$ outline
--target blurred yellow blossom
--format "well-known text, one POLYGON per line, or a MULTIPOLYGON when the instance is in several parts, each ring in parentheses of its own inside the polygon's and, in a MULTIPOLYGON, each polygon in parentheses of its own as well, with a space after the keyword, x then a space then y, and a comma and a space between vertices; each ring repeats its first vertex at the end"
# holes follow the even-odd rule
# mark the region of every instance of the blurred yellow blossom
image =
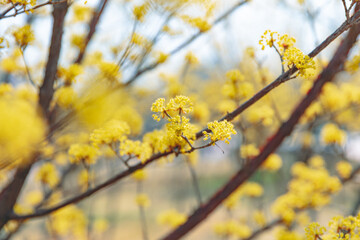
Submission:
POLYGON ((174 209, 170 209, 159 214, 157 218, 157 222, 161 224, 166 225, 172 228, 175 228, 180 225, 184 223, 187 219, 186 215, 180 213, 174 209))
POLYGON ((324 143, 327 144, 337 144, 341 145, 344 144, 346 137, 346 132, 338 128, 335 124, 331 123, 328 123, 323 126, 323 127, 320 134, 321 134, 321 138, 324 143))
POLYGON ((346 179, 350 177, 352 173, 352 166, 349 162, 345 161, 340 161, 336 163, 336 170, 340 177, 344 179, 346 179))

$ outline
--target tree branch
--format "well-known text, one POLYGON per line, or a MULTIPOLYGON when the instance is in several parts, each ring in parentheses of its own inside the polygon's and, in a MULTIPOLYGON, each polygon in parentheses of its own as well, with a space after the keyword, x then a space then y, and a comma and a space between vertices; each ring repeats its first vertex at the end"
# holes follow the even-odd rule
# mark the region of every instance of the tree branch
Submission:
MULTIPOLYGON (((157 67, 157 66, 162 63, 155 62, 141 69, 138 69, 136 72, 124 85, 127 86, 134 82, 137 78, 146 72, 147 72, 157 67)), ((199 31, 198 32, 186 40, 181 44, 171 51, 170 50, 169 57, 170 57, 174 55, 184 48, 190 44, 204 33, 205 32, 199 31)), ((242 0, 244 1, 240 1, 220 16, 212 23, 212 27, 216 25, 233 13, 237 8, 243 5, 249 1, 247 0, 242 0)))
MULTIPOLYGON (((61 47, 61 39, 63 31, 63 25, 68 6, 66 1, 53 5, 53 19, 54 19, 52 36, 49 56, 46 69, 45 74, 44 80, 39 92, 39 96, 40 98, 39 103, 45 113, 47 113, 51 101, 53 96, 54 91, 53 86, 57 69, 57 65, 60 51, 61 47)), ((22 188, 28 174, 31 168, 32 164, 30 164, 23 167, 18 168, 13 179, 7 186, 0 194, 0 230, 8 220, 10 214, 22 188)), ((35 162, 38 156, 36 154, 31 162, 35 162)))
POLYGON ((194 228, 205 219, 229 196, 242 184, 251 177, 254 172, 258 169, 268 156, 276 150, 287 136, 290 135, 293 129, 305 111, 310 105, 319 95, 324 84, 332 80, 337 73, 341 70, 341 66, 343 65, 350 50, 355 42, 357 37, 360 32, 360 26, 358 25, 351 28, 349 33, 339 47, 328 65, 318 77, 313 87, 296 108, 293 112, 288 120, 279 128, 277 132, 267 143, 263 148, 260 154, 247 164, 244 168, 239 171, 216 193, 212 196, 208 202, 197 209, 193 213, 186 222, 163 238, 163 240, 175 240, 182 237, 194 228))
POLYGON ((87 36, 85 40, 84 48, 80 50, 80 51, 74 63, 79 64, 81 63, 84 57, 85 53, 90 41, 92 38, 96 30, 96 27, 103 12, 108 2, 108 0, 101 0, 98 5, 97 9, 94 13, 90 22, 89 23, 88 27, 89 29, 87 36))

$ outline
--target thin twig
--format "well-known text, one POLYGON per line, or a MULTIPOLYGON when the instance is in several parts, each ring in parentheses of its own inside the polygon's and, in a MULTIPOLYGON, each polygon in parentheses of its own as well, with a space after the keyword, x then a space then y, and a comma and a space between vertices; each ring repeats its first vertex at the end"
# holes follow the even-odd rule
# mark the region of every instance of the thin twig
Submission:
POLYGON ((24 53, 22 48, 20 47, 19 47, 21 54, 25 67, 27 74, 28 79, 31 85, 33 85, 34 87, 38 87, 37 86, 33 80, 32 79, 27 63, 25 59, 24 53))
MULTIPOLYGON (((181 44, 174 49, 168 53, 169 57, 173 56, 181 50, 190 44, 205 33, 206 32, 199 31, 198 32, 186 40, 181 44)), ((123 85, 127 86, 129 85, 133 82, 140 76, 146 72, 147 72, 157 67, 160 63, 156 62, 154 62, 145 67, 141 69, 138 69, 134 75, 123 85)), ((212 24, 212 27, 216 25, 226 18, 231 14, 239 7, 243 5, 249 1, 245 0, 241 1, 240 1, 215 20, 212 24)))

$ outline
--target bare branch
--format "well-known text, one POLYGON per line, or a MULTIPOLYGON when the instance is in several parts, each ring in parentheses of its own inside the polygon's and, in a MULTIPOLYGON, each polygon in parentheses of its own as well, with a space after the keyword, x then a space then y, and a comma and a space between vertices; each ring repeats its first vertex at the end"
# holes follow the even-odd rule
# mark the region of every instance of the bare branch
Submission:
POLYGON ((87 36, 85 40, 84 48, 81 49, 74 63, 78 64, 81 63, 84 57, 85 53, 90 41, 92 38, 96 30, 96 27, 103 12, 108 2, 108 0, 101 0, 98 5, 97 9, 94 13, 88 27, 89 29, 87 36))
MULTIPOLYGON (((123 85, 127 86, 129 85, 133 82, 140 76, 146 72, 147 72, 157 67, 160 63, 156 62, 155 62, 141 69, 138 69, 134 75, 123 85)), ((198 31, 198 32, 178 46, 169 53, 169 57, 173 56, 181 50, 190 44, 199 37, 205 32, 198 31)), ((237 8, 243 5, 248 2, 247 0, 243 0, 241 1, 240 1, 215 20, 212 24, 212 27, 216 25, 233 13, 237 8)))

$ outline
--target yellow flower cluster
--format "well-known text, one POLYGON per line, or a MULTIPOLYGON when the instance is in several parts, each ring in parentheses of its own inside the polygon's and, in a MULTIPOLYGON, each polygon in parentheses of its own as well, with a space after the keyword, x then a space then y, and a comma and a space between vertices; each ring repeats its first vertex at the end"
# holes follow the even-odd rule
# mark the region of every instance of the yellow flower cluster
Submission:
POLYGON ((242 197, 258 197, 262 195, 264 191, 261 185, 257 183, 253 182, 247 182, 241 186, 227 198, 224 202, 224 206, 228 209, 234 209, 237 205, 237 204, 242 197))
POLYGON ((238 101, 244 98, 247 98, 253 95, 254 89, 254 88, 252 84, 248 82, 244 82, 245 78, 243 74, 238 70, 236 69, 232 69, 234 70, 229 70, 226 74, 227 82, 223 85, 222 90, 222 94, 225 96, 230 98, 230 99, 238 101))
POLYGON ((353 167, 352 166, 349 162, 345 161, 338 161, 336 165, 336 170, 340 177, 344 179, 345 179, 349 178, 352 172, 353 167))
POLYGON ((241 158, 245 159, 249 159, 254 157, 257 156, 260 152, 258 148, 253 144, 249 144, 245 145, 242 145, 240 148, 240 154, 241 158))
POLYGON ((73 21, 76 22, 87 22, 90 20, 93 9, 91 7, 85 6, 81 4, 75 4, 72 6, 73 14, 73 21))
POLYGON ((157 222, 161 224, 166 225, 172 228, 175 228, 180 225, 184 223, 187 219, 186 215, 180 213, 174 209, 170 209, 159 214, 157 218, 157 222))
POLYGON ((52 221, 49 221, 50 227, 54 233, 59 236, 66 237, 71 236, 75 239, 83 240, 87 239, 87 227, 88 221, 83 211, 73 205, 71 205, 60 209, 50 215, 52 221))
POLYGON ((195 65, 199 63, 199 61, 197 57, 191 52, 190 51, 185 55, 185 59, 188 64, 195 65))
MULTIPOLYGON (((294 231, 287 229, 282 228, 278 230, 276 234, 276 239, 279 240, 303 240, 303 236, 294 231)), ((315 240, 314 238, 313 240, 315 240)))
POLYGON ((137 181, 142 181, 146 179, 147 178, 147 174, 144 169, 140 169, 136 171, 132 174, 132 177, 137 181))
POLYGON ((130 128, 128 124, 126 122, 117 120, 110 120, 101 128, 96 129, 92 132, 90 136, 90 140, 95 146, 99 146, 103 144, 107 144, 108 145, 117 142, 122 142, 127 139, 127 135, 131 134, 130 133, 130 128))
POLYGON ((136 20, 140 22, 143 22, 145 17, 148 12, 149 8, 148 2, 146 2, 140 5, 135 6, 133 10, 133 14, 136 20))
POLYGON ((291 47, 284 52, 283 58, 284 64, 290 68, 294 66, 299 70, 298 75, 307 78, 313 75, 311 74, 313 73, 306 71, 309 69, 315 69, 315 61, 307 55, 305 55, 302 51, 297 48, 293 47, 291 47))
POLYGON ((258 107, 256 106, 255 106, 249 109, 246 116, 247 121, 248 121, 253 124, 261 123, 265 126, 270 126, 274 121, 274 111, 270 106, 266 105, 263 105, 258 107))
POLYGON ((76 82, 76 78, 81 74, 83 73, 83 67, 78 64, 71 64, 70 66, 66 68, 62 67, 59 67, 57 75, 64 80, 64 84, 66 85, 70 85, 75 82, 76 82))
POLYGON ((221 223, 217 223, 214 227, 214 232, 221 237, 227 238, 231 238, 233 237, 237 239, 244 239, 249 237, 252 233, 252 232, 249 226, 238 221, 234 220, 229 220, 221 223))
POLYGON ((274 213, 282 218, 285 222, 290 223, 295 219, 295 211, 298 209, 302 209, 310 207, 316 207, 323 206, 329 203, 330 201, 331 194, 338 192, 341 188, 341 181, 336 177, 332 177, 325 168, 312 168, 301 162, 298 162, 293 165, 291 170, 292 172, 293 178, 288 185, 288 192, 285 194, 277 198, 272 207, 274 213))
POLYGON ((310 224, 305 228, 306 236, 306 240, 321 239, 321 236, 326 232, 326 228, 325 227, 321 227, 319 223, 314 222, 310 224))
POLYGON ((156 57, 157 64, 158 63, 164 63, 168 58, 169 56, 170 55, 163 52, 159 52, 156 57))
POLYGON ((126 140, 120 144, 119 149, 121 155, 133 155, 143 162, 144 162, 151 156, 152 152, 152 150, 149 144, 145 142, 128 140, 126 140))
POLYGON ((150 206, 151 202, 148 196, 149 195, 143 194, 145 193, 141 193, 137 195, 135 199, 136 204, 139 206, 146 208, 150 206))
POLYGON ((360 217, 359 215, 355 217, 353 216, 344 217, 340 216, 333 217, 329 223, 329 228, 321 227, 319 223, 312 223, 308 225, 305 229, 306 235, 306 240, 321 239, 342 239, 346 240, 355 239, 360 239, 360 217))
POLYGON ((19 90, 12 89, 9 84, 0 84, 0 124, 1 128, 0 135, 0 168, 4 168, 6 167, 13 168, 22 164, 26 164, 37 150, 39 145, 45 136, 46 130, 45 124, 37 109, 37 98, 30 97, 33 93, 25 94, 20 94, 19 90))
POLYGON ((60 107, 65 109, 73 107, 75 105, 78 98, 77 94, 72 86, 65 86, 56 90, 55 94, 54 95, 54 99, 57 105, 60 107))
POLYGON ((352 59, 345 62, 345 70, 351 73, 352 73, 356 72, 359 68, 360 62, 360 55, 355 55, 352 59))
POLYGON ((170 99, 166 106, 165 105, 165 100, 164 98, 160 98, 155 101, 152 105, 151 110, 152 112, 159 113, 153 115, 154 120, 159 121, 166 116, 172 116, 175 114, 189 113, 193 111, 193 104, 191 100, 188 97, 180 95, 170 99))
POLYGON ((49 163, 44 163, 39 169, 36 176, 36 179, 40 181, 44 184, 46 184, 51 188, 52 188, 58 184, 59 180, 59 175, 54 164, 47 162, 49 163))
POLYGON ((24 48, 35 40, 35 36, 33 31, 32 30, 30 25, 25 25, 22 27, 20 27, 14 30, 12 34, 15 39, 16 42, 20 48, 24 48))
POLYGON ((228 120, 224 120, 219 122, 217 121, 212 122, 208 123, 208 128, 210 132, 203 131, 204 136, 204 140, 211 139, 211 142, 215 143, 217 141, 224 141, 229 144, 229 140, 231 140, 231 135, 237 133, 234 128, 233 124, 232 123, 227 121, 228 120))
POLYGON ((300 50, 294 46, 296 40, 288 35, 287 34, 281 35, 279 33, 270 31, 271 30, 266 30, 258 43, 262 46, 262 50, 264 50, 266 46, 273 47, 277 50, 283 61, 282 64, 283 64, 290 68, 294 66, 299 70, 298 75, 307 78, 311 76, 311 72, 306 70, 311 69, 315 69, 315 63, 313 59, 306 55, 300 50))
POLYGON ((76 164, 78 164, 82 162, 88 165, 94 164, 99 153, 98 149, 95 147, 91 145, 87 144, 72 144, 69 149, 68 153, 70 156, 70 162, 76 164))
POLYGON ((193 26, 194 27, 198 28, 200 32, 205 32, 212 28, 211 24, 205 19, 200 17, 198 17, 182 16, 182 19, 186 22, 193 26))
POLYGON ((262 169, 270 171, 276 171, 282 167, 282 161, 281 157, 277 154, 270 154, 263 164, 261 166, 262 169))
POLYGON ((337 144, 341 145, 344 144, 346 137, 346 132, 338 128, 335 124, 331 123, 328 123, 323 126, 323 127, 320 134, 321 136, 322 141, 326 144, 337 144))

